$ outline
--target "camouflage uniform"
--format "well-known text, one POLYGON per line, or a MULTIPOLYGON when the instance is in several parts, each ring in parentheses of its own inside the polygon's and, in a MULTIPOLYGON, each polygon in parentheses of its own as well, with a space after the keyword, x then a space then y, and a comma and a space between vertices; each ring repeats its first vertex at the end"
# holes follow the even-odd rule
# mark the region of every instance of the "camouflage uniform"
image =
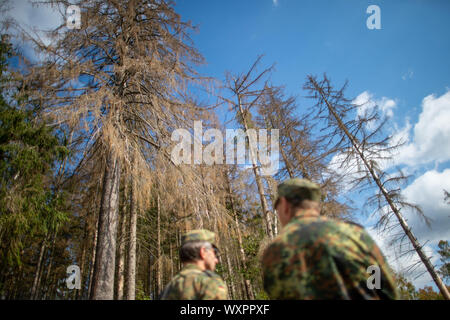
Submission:
MULTIPOLYGON (((398 293, 390 270, 381 251, 365 230, 361 226, 317 215, 313 210, 300 210, 284 227, 282 232, 265 250, 262 261, 264 280, 264 288, 271 299, 398 299, 398 293), (367 268, 372 265, 380 267, 381 289, 368 289, 367 280, 372 274, 367 272, 367 268)), ((278 197, 300 196, 304 199, 316 201, 320 200, 320 190, 317 185, 302 179, 291 179, 279 186, 278 191, 278 197)))
MULTIPOLYGON (((192 263, 186 263, 182 269, 169 283, 164 290, 161 296, 161 300, 224 300, 228 299, 228 294, 226 285, 220 276, 214 272, 207 270, 202 270, 196 265, 192 263)), ((209 241, 215 248, 215 234, 207 230, 194 230, 182 236, 182 245, 189 241, 209 241)))

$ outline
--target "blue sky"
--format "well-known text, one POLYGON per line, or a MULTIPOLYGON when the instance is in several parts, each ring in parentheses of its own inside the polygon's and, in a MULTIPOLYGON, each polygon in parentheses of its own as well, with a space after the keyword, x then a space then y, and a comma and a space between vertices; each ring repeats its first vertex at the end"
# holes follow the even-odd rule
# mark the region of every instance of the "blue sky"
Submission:
MULTIPOLYGON (((276 68, 271 81, 276 85, 286 85, 286 93, 301 96, 306 94, 301 90, 307 74, 322 75, 325 71, 337 88, 348 80, 347 97, 353 97, 358 101, 368 101, 379 104, 391 118, 390 133, 403 137, 407 143, 387 169, 397 164, 413 176, 403 193, 408 200, 418 203, 433 220, 431 229, 427 229, 419 219, 408 212, 404 213, 420 241, 427 244, 426 248, 433 256, 432 261, 438 263, 434 249, 440 239, 450 240, 450 207, 443 202, 443 188, 450 189, 450 60, 447 56, 450 51, 450 0, 406 0, 384 1, 330 0, 301 1, 297 0, 226 0, 178 0, 175 8, 184 20, 190 20, 199 27, 199 32, 192 35, 196 48, 205 56, 207 64, 199 69, 202 74, 223 79, 225 71, 237 73, 246 71, 259 54, 265 54, 263 65, 268 66, 275 62, 276 68), (369 30, 365 23, 371 14, 365 13, 369 5, 378 5, 381 11, 381 30, 369 30)), ((25 0, 16 0, 11 13, 20 23, 33 27, 48 27, 56 24, 58 17, 49 10, 32 8, 25 0)), ((380 234, 371 229, 370 231, 396 269, 402 271, 418 257, 396 257, 398 253, 389 245, 385 234, 380 234)), ((432 284, 431 278, 426 274, 416 277, 423 272, 420 268, 407 276, 419 287, 432 284)), ((374 221, 358 214, 358 220, 369 228, 374 221)), ((310 106, 313 101, 300 98, 300 106, 310 106)), ((363 200, 352 194, 358 202, 363 200)))
POLYGON ((201 31, 193 37, 196 45, 207 60, 208 65, 203 69, 206 73, 222 78, 224 70, 240 71, 246 70, 258 54, 265 54, 264 62, 268 65, 275 62, 277 67, 272 79, 277 84, 285 84, 289 93, 298 94, 307 74, 321 74, 325 71, 336 84, 342 84, 347 78, 350 82, 348 94, 354 96, 368 89, 377 96, 396 97, 399 101, 398 116, 400 120, 406 116, 417 117, 421 100, 430 93, 443 94, 449 85, 450 63, 447 57, 450 50, 450 39, 447 34, 450 29, 450 2, 433 0, 363 1, 350 0, 316 1, 278 0, 276 6, 272 0, 222 1, 179 0, 176 7, 184 19, 191 20, 201 31), (377 4, 381 10, 381 30, 369 30, 366 26, 367 15, 366 8, 371 4, 377 4))
MULTIPOLYGON (((201 68, 202 72, 223 80, 225 71, 245 72, 260 53, 265 55, 263 62, 266 66, 276 63, 276 70, 271 77, 275 85, 285 85, 288 93, 295 95, 306 95, 301 89, 307 74, 322 75, 325 71, 337 87, 341 86, 348 79, 347 97, 365 98, 387 107, 391 114, 391 134, 401 134, 408 146, 401 150, 395 165, 401 166, 406 172, 412 174, 409 186, 403 191, 406 198, 421 205, 427 215, 433 219, 432 229, 427 229, 419 218, 406 211, 405 215, 421 241, 427 243, 426 250, 434 256, 433 262, 438 262, 434 250, 439 239, 450 239, 450 207, 443 205, 443 188, 450 188, 446 180, 450 179, 450 132, 445 123, 450 121, 450 95, 446 94, 450 86, 450 36, 450 1, 426 0, 368 1, 345 0, 325 1, 269 0, 225 1, 178 0, 176 9, 185 20, 191 20, 200 30, 193 37, 196 46, 206 59, 207 65, 201 68), (371 14, 365 12, 368 5, 378 5, 381 13, 381 30, 369 30, 365 24, 371 14), (440 125, 434 125, 439 120, 440 125)), ((399 257, 389 244, 386 235, 370 230, 373 236, 384 250, 394 268, 405 272, 406 266, 417 260, 417 256, 399 257)), ((407 274, 416 286, 432 285, 431 278, 420 268, 407 274)), ((375 220, 357 214, 358 220, 369 228, 375 220)), ((300 98, 300 105, 308 106, 313 102, 300 98)), ((363 200, 352 194, 357 203, 363 200)))

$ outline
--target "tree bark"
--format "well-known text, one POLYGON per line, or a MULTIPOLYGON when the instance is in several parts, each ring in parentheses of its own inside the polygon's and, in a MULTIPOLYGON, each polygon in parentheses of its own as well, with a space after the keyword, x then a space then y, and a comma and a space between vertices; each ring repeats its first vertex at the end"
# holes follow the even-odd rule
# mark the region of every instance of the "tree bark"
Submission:
POLYGON ((169 247, 170 261, 172 261, 171 265, 170 266, 170 272, 171 280, 174 276, 173 259, 173 254, 172 245, 170 242, 169 247))
MULTIPOLYGON (((87 247, 88 231, 88 225, 89 224, 85 223, 83 239, 82 240, 82 249, 80 263, 80 274, 82 281, 83 281, 85 272, 85 264, 87 247)), ((82 294, 82 292, 84 288, 83 282, 82 282, 81 288, 79 290, 75 289, 76 291, 75 300, 78 300, 82 294)))
MULTIPOLYGON (((241 231, 237 215, 237 213, 235 210, 234 201, 232 197, 231 182, 230 184, 229 178, 227 173, 225 173, 225 175, 230 202, 232 212, 236 228, 236 230, 238 238, 239 250, 243 269, 246 269, 246 260, 245 252, 243 246, 241 231)), ((249 279, 245 279, 245 277, 242 278, 244 278, 244 282, 246 293, 248 299, 254 299, 253 291, 251 283, 249 279)))
POLYGON ((160 221, 161 217, 160 212, 160 198, 158 194, 157 199, 157 262, 156 260, 157 265, 156 280, 157 290, 157 294, 158 296, 162 289, 162 285, 161 272, 162 272, 161 267, 161 225, 160 221))
POLYGON ((98 239, 98 230, 99 220, 97 216, 96 223, 96 227, 95 227, 93 243, 92 248, 92 253, 90 265, 89 281, 88 292, 88 297, 92 297, 92 292, 93 280, 94 270, 96 255, 96 251, 98 239))
POLYGON ((45 277, 44 281, 44 285, 46 285, 46 290, 42 298, 44 300, 47 298, 48 292, 50 288, 50 284, 48 283, 50 274, 51 274, 53 262, 54 253, 54 249, 57 235, 57 231, 55 231, 54 233, 53 231, 52 242, 49 254, 49 263, 47 268, 45 277))
POLYGON ((104 177, 100 211, 99 215, 98 236, 93 278, 92 299, 97 300, 112 300, 114 297, 114 283, 115 267, 116 245, 117 218, 118 216, 118 199, 120 175, 120 168, 119 159, 110 151, 107 157, 104 177))
POLYGON ((46 235, 40 246, 40 251, 39 255, 36 269, 34 279, 32 288, 31 293, 31 300, 33 300, 36 298, 36 294, 37 290, 38 282, 40 275, 43 258, 46 245, 47 235, 46 235))
POLYGON ((125 273, 125 249, 126 229, 127 223, 125 206, 124 204, 124 209, 122 213, 120 224, 119 252, 118 272, 117 293, 117 300, 123 300, 124 296, 125 273))
POLYGON ((131 186, 130 205, 130 214, 129 231, 128 254, 127 281, 127 300, 135 300, 136 268, 136 241, 137 214, 136 186, 134 178, 132 178, 131 186))
MULTIPOLYGON (((258 167, 256 163, 257 156, 254 153, 252 147, 249 147, 252 164, 252 169, 254 173, 255 179, 257 186, 264 218, 266 229, 266 233, 271 239, 274 237, 273 230, 273 223, 271 213, 268 208, 267 200, 265 197, 265 193, 263 184, 261 180, 261 177, 258 172, 258 167)), ((240 116, 241 116, 245 131, 248 133, 249 126, 248 126, 247 122, 243 108, 241 104, 241 98, 239 94, 237 95, 238 101, 238 105, 240 116)))

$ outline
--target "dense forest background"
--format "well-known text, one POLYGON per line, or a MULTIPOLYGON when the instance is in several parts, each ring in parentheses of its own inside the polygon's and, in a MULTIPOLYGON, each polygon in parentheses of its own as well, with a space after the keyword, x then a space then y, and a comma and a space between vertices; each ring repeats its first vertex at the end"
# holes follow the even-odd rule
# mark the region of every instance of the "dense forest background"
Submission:
MULTIPOLYGON (((441 266, 433 266, 401 214, 402 208, 414 209, 427 222, 426 213, 413 203, 407 203, 399 193, 407 178, 400 170, 385 172, 381 163, 390 159, 401 143, 393 140, 384 128, 389 124, 376 107, 366 108, 351 103, 352 98, 345 95, 346 86, 335 88, 326 74, 299 79, 299 92, 311 98, 308 106, 299 105, 296 97, 287 95, 282 85, 272 84, 273 65, 267 65, 263 56, 255 57, 255 63, 238 74, 225 73, 222 80, 197 73, 204 60, 189 37, 194 27, 176 13, 170 1, 93 1, 79 2, 82 13, 81 29, 68 30, 64 24, 48 33, 50 44, 27 32, 10 20, 3 24, 0 51, 0 299, 157 299, 160 292, 181 267, 178 255, 181 235, 189 229, 205 228, 216 232, 221 256, 217 271, 226 281, 231 299, 265 299, 259 258, 265 247, 281 230, 272 206, 277 183, 289 177, 304 177, 320 184, 323 192, 322 213, 337 219, 352 220, 353 212, 363 209, 377 217, 380 230, 394 220, 398 229, 391 245, 404 247, 405 252, 417 252, 440 292, 428 287, 417 290, 401 273, 396 276, 403 299, 447 299, 450 268, 450 248, 445 238, 439 243, 441 266), (209 164, 175 164, 170 154, 177 142, 172 139, 172 131, 183 128, 192 133, 195 121, 202 121, 203 129, 268 129, 269 140, 274 129, 279 129, 279 170, 273 175, 264 175, 262 161, 249 161, 247 165, 209 164), (11 42, 12 33, 35 45, 38 61, 29 61, 11 42), (79 266, 82 280, 80 290, 66 288, 67 268, 70 264, 79 266), (352 189, 367 195, 365 207, 359 208, 341 192, 352 189), (233 119, 225 123, 216 113, 216 108, 226 108, 233 119), (340 160, 331 166, 331 158, 340 160)), ((65 1, 43 1, 55 5, 66 5, 65 1)))

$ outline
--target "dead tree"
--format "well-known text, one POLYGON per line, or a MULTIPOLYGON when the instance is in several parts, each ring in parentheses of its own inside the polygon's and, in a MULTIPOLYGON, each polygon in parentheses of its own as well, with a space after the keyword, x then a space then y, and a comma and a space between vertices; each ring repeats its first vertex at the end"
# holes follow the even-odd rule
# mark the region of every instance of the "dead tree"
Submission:
POLYGON ((406 180, 401 171, 399 175, 389 174, 381 168, 380 162, 391 159, 393 152, 399 145, 392 144, 391 138, 382 132, 387 119, 382 118, 377 108, 370 109, 366 108, 364 112, 358 114, 357 109, 362 106, 352 104, 350 100, 345 98, 344 93, 346 85, 340 90, 334 90, 325 74, 323 80, 319 81, 314 76, 308 76, 307 81, 304 87, 310 93, 310 97, 317 101, 314 111, 318 119, 326 121, 330 130, 329 137, 331 142, 336 140, 335 147, 343 157, 342 166, 354 165, 356 175, 352 180, 354 185, 361 186, 365 184, 370 186, 374 184, 378 191, 377 195, 369 199, 369 203, 376 203, 380 216, 379 225, 386 225, 394 215, 405 235, 409 240, 445 299, 450 300, 450 295, 423 248, 408 225, 401 212, 402 208, 412 208, 428 222, 418 206, 407 202, 401 197, 399 184, 406 180))

